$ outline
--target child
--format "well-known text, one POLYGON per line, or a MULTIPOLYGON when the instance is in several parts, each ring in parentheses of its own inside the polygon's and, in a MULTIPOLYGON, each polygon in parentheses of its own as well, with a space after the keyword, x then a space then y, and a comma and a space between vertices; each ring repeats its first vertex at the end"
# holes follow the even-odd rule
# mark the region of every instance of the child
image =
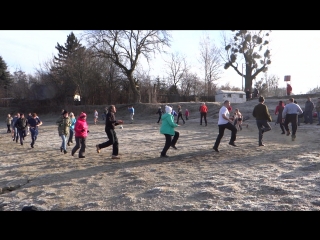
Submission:
MULTIPOLYGON (((235 125, 237 129, 242 130, 241 124, 243 123, 243 117, 241 113, 238 108, 236 108, 234 114, 234 127, 235 125)), ((248 124, 246 126, 248 129, 248 124)))
POLYGON ((76 121, 74 129, 75 134, 75 138, 76 144, 72 150, 71 155, 74 156, 75 152, 80 148, 79 154, 79 158, 85 158, 84 153, 85 153, 86 143, 86 139, 89 132, 88 127, 88 125, 86 119, 87 115, 85 114, 87 113, 81 112, 77 120, 76 121))
POLYGON ((185 116, 187 121, 188 120, 189 114, 190 114, 187 108, 185 111, 185 116))

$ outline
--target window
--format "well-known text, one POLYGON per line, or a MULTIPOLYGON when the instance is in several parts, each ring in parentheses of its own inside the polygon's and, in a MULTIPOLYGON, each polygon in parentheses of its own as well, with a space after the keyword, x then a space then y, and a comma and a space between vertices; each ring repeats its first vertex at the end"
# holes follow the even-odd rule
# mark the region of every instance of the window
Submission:
POLYGON ((239 98, 243 98, 243 94, 239 94, 239 98))
POLYGON ((227 97, 231 98, 231 93, 226 95, 228 96, 227 97))

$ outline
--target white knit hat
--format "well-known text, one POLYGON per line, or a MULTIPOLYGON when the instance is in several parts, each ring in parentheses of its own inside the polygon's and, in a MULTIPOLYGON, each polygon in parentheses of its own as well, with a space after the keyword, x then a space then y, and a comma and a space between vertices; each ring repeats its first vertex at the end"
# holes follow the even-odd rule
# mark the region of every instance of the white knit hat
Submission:
POLYGON ((172 108, 169 106, 165 106, 165 109, 166 113, 171 113, 172 112, 172 108))

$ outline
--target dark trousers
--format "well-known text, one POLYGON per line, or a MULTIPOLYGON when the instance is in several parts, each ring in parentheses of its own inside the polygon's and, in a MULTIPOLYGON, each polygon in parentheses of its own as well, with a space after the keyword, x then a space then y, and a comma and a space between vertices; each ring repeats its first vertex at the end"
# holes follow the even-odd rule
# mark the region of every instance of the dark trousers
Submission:
POLYGON ((73 142, 72 138, 73 140, 74 131, 75 130, 70 128, 69 134, 68 143, 71 142, 72 143, 73 142))
POLYGON ((107 135, 109 140, 108 141, 98 145, 100 149, 103 148, 105 148, 112 145, 113 147, 112 155, 113 155, 117 156, 119 151, 119 146, 118 139, 116 133, 114 129, 105 129, 105 131, 107 135))
POLYGON ((232 143, 236 140, 236 136, 237 130, 235 126, 229 122, 225 124, 218 125, 219 129, 219 133, 216 139, 214 146, 214 148, 218 148, 221 140, 224 135, 225 128, 231 131, 231 137, 229 142, 232 143))
POLYGON ((263 134, 263 133, 271 130, 271 127, 267 120, 256 120, 256 122, 259 132, 259 145, 262 144, 263 134))
MULTIPOLYGON (((20 143, 23 144, 24 137, 26 136, 26 130, 18 129, 18 134, 20 138, 20 143)), ((18 142, 18 138, 17 137, 16 142, 18 142)))
POLYGON ((284 126, 287 132, 288 130, 289 132, 289 127, 288 125, 291 121, 292 131, 292 135, 295 135, 296 133, 297 128, 298 116, 297 114, 286 114, 286 117, 284 122, 284 126))
POLYGON ((205 112, 201 112, 200 115, 200 125, 202 125, 202 118, 204 118, 205 125, 207 125, 207 120, 206 116, 207 118, 207 113, 205 112))
POLYGON ((160 114, 157 122, 158 123, 159 123, 161 119, 161 115, 160 114))
POLYGON ((34 145, 38 135, 38 129, 36 128, 30 127, 31 139, 31 145, 33 146, 34 145))
POLYGON ((172 135, 167 134, 163 134, 165 135, 165 139, 166 139, 165 145, 161 153, 161 155, 165 156, 167 152, 170 147, 171 146, 175 146, 177 142, 177 141, 179 138, 179 132, 175 131, 175 134, 172 139, 172 135))
POLYGON ((312 111, 304 111, 304 121, 305 123, 309 123, 312 124, 313 122, 313 116, 312 111))
POLYGON ((86 142, 86 137, 75 137, 76 144, 72 150, 72 155, 76 153, 76 152, 80 147, 79 153, 79 157, 81 157, 85 155, 84 152, 85 154, 86 142))
POLYGON ((185 120, 183 118, 182 113, 178 113, 177 121, 177 125, 179 123, 179 119, 180 117, 183 121, 184 124, 185 122, 185 120))
POLYGON ((282 122, 278 123, 280 124, 280 129, 281 127, 282 132, 285 132, 284 124, 282 122))
POLYGON ((11 125, 9 124, 7 124, 7 133, 11 133, 11 125))

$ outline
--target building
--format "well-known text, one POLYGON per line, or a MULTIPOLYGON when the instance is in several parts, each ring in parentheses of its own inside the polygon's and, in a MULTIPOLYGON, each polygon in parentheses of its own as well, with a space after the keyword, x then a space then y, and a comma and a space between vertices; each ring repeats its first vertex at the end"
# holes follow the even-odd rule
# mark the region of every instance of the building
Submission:
POLYGON ((216 95, 215 96, 215 101, 217 102, 221 102, 222 104, 225 100, 229 100, 232 103, 241 103, 246 102, 246 93, 243 91, 236 91, 222 90, 218 90, 216 95))

